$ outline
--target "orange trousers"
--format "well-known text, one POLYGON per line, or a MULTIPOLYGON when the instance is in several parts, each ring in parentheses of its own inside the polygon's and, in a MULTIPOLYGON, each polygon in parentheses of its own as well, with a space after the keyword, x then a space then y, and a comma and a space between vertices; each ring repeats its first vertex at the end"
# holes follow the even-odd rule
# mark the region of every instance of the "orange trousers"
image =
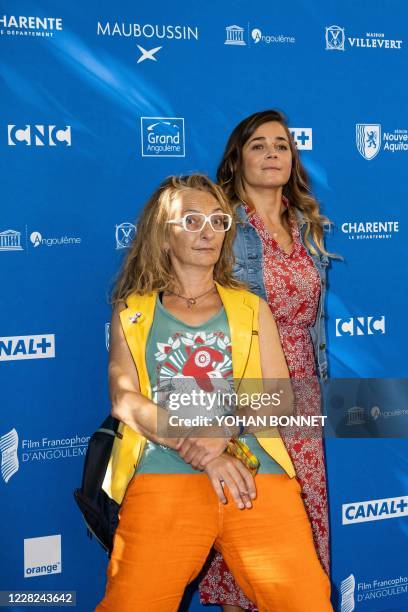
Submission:
POLYGON ((95 612, 177 612, 185 588, 199 573, 212 547, 221 553, 237 582, 248 598, 255 602, 260 612, 332 612, 330 600, 330 582, 319 561, 314 546, 311 528, 301 497, 301 487, 295 478, 291 479, 285 474, 261 474, 256 476, 257 496, 251 509, 238 510, 226 487, 227 505, 218 500, 206 473, 194 474, 148 474, 136 475, 129 484, 120 512, 120 521, 115 535, 113 552, 108 566, 106 593, 95 612))

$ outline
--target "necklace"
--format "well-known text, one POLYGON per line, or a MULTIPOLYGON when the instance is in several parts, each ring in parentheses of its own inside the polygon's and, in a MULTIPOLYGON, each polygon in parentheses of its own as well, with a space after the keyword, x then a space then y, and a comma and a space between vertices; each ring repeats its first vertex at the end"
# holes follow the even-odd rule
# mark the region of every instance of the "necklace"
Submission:
POLYGON ((286 250, 286 248, 290 246, 293 242, 293 238, 291 230, 291 227, 287 228, 283 225, 272 227, 269 220, 267 225, 264 221, 265 226, 272 238, 277 242, 281 249, 286 250), (281 238, 281 240, 278 239, 281 238))
POLYGON ((275 231, 272 231, 271 234, 273 239, 278 243, 280 247, 284 250, 292 244, 293 240, 291 236, 288 239, 285 235, 286 240, 279 242, 278 237, 279 239, 279 232, 275 231))
POLYGON ((211 292, 215 290, 215 286, 214 286, 208 290, 204 293, 194 297, 189 298, 175 292, 169 291, 165 292, 171 295, 174 295, 180 298, 185 300, 187 303, 187 307, 190 308, 196 305, 198 300, 211 292))

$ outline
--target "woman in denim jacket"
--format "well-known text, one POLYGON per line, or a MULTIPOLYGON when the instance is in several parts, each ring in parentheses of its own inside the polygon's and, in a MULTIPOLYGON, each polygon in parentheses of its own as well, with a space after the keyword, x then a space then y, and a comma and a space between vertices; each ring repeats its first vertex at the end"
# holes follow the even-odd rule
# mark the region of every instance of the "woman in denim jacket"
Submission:
MULTIPOLYGON (((309 190, 308 179, 284 117, 279 111, 269 110, 250 115, 232 131, 216 176, 234 206, 238 223, 234 248, 236 277, 248 284, 250 290, 268 302, 277 323, 284 352, 294 387, 298 414, 320 415, 321 407, 318 378, 327 380, 327 366, 324 311, 326 283, 326 269, 329 263, 329 255, 324 246, 323 227, 329 220, 320 214, 319 206, 309 190)), ((280 431, 301 483, 304 503, 310 520, 316 548, 323 568, 329 574, 329 533, 324 449, 320 430, 300 435, 293 431, 280 431)), ((220 554, 216 555, 200 586, 200 602, 222 605, 224 611, 245 609, 256 610, 255 605, 242 593, 220 554)))

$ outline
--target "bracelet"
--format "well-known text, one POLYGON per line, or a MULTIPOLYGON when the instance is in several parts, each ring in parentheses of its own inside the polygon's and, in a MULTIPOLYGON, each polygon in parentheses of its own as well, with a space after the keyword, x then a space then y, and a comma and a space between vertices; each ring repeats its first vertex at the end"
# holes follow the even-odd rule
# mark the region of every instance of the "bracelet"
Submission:
POLYGON ((253 476, 256 474, 260 464, 258 458, 254 455, 246 444, 236 439, 229 440, 226 450, 227 453, 240 460, 246 468, 250 471, 253 476))

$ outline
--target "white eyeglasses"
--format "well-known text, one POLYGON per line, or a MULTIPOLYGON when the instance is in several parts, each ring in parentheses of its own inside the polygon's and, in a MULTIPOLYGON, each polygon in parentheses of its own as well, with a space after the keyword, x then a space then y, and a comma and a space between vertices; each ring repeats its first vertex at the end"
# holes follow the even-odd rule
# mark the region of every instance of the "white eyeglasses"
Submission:
POLYGON ((208 216, 202 213, 189 213, 178 219, 167 220, 167 223, 172 224, 181 225, 186 232, 198 232, 202 230, 207 222, 209 223, 214 232, 225 232, 230 229, 232 222, 232 216, 224 213, 213 213, 208 216))

